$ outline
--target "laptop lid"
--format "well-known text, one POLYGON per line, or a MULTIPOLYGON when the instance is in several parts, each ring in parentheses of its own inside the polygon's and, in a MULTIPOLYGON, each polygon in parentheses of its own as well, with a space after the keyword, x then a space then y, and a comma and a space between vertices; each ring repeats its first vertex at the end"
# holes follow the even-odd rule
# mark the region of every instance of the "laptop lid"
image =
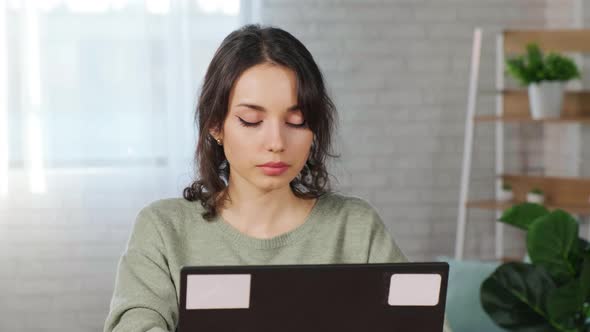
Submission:
POLYGON ((178 332, 201 331, 255 331, 259 332, 282 331, 362 331, 413 332, 418 331, 439 332, 443 330, 449 264, 443 262, 429 263, 351 264, 322 265, 211 266, 203 267, 182 267, 181 272, 181 284, 178 332))

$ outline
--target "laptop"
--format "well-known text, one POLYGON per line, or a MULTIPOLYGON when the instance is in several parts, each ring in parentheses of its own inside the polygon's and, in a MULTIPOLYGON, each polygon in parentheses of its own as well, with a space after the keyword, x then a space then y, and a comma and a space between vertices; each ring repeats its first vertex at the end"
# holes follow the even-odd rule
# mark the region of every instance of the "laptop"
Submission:
POLYGON ((203 331, 230 332, 320 331, 391 332, 442 332, 443 328, 449 265, 443 262, 427 263, 346 264, 310 265, 221 266, 186 266, 181 269, 181 282, 178 332, 199 332, 203 331))

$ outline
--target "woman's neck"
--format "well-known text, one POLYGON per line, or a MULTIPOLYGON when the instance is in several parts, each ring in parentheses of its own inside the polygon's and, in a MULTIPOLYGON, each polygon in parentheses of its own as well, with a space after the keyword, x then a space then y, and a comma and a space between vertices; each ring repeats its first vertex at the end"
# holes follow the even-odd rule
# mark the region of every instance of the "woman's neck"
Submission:
POLYGON ((294 195, 289 186, 271 191, 263 192, 255 190, 244 190, 244 187, 239 188, 230 184, 227 189, 229 198, 221 209, 221 216, 224 220, 243 233, 258 238, 270 238, 288 231, 297 227, 305 221, 316 200, 307 200, 301 199, 294 195))

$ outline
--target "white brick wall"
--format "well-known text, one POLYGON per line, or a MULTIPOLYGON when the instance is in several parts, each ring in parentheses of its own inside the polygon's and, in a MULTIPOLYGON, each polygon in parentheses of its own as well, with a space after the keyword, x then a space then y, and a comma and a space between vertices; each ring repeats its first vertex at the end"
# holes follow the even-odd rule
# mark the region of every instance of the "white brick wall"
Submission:
MULTIPOLYGON (((454 244, 471 37, 474 25, 483 25, 485 42, 481 84, 486 91, 493 89, 494 57, 493 32, 502 27, 538 27, 546 25, 546 0, 300 0, 262 1, 262 22, 278 25, 298 36, 310 49, 323 69, 340 114, 340 127, 337 144, 343 158, 332 167, 343 191, 367 198, 380 212, 388 228, 411 259, 424 260, 442 254, 450 255, 454 244)), ((107 174, 54 174, 49 177, 48 186, 60 195, 46 197, 15 193, 0 203, 0 331, 101 331, 111 295, 117 263, 136 213, 149 201, 171 195, 163 189, 170 180, 155 171, 130 170, 107 174)), ((472 191, 473 197, 486 198, 492 196, 493 154, 493 125, 477 126, 472 191)), ((489 257, 493 252, 493 213, 470 209, 467 237, 467 257, 489 257)), ((478 112, 494 112, 493 98, 481 97, 478 112)), ((520 241, 506 247, 518 252, 520 241)), ((506 237, 518 240, 519 232, 506 237)), ((26 178, 10 177, 18 182, 26 178)))
POLYGON ((0 199, 0 295, 0 331, 101 331, 112 294, 117 263, 126 243, 132 224, 139 209, 151 201, 170 194, 163 190, 172 180, 161 175, 159 170, 130 169, 110 171, 90 171, 80 174, 47 172, 47 186, 52 195, 34 195, 26 193, 28 186, 28 178, 24 172, 10 173, 11 196, 0 199))
MULTIPOLYGON (((442 254, 451 255, 454 243, 458 200, 472 32, 475 25, 484 27, 484 43, 481 81, 482 90, 494 90, 495 34, 500 28, 545 27, 547 1, 472 1, 464 0, 442 1, 429 0, 411 1, 370 1, 359 7, 360 1, 263 1, 262 22, 284 28, 300 38, 308 47, 324 71, 341 117, 339 136, 342 158, 334 167, 342 191, 364 197, 376 206, 400 245, 411 259, 419 260, 430 259, 442 254)), ((493 195, 494 153, 493 125, 481 125, 476 128, 476 143, 474 155, 472 198, 488 198, 493 195)), ((493 213, 482 211, 469 211, 467 257, 488 257, 492 255, 493 213)), ((494 99, 487 96, 480 99, 478 113, 494 113, 494 99)), ((508 252, 520 253, 522 245, 512 240, 520 235, 507 232, 508 252)), ((507 159, 514 159, 516 152, 507 153, 507 159)), ((506 142, 515 141, 510 134, 506 142)))

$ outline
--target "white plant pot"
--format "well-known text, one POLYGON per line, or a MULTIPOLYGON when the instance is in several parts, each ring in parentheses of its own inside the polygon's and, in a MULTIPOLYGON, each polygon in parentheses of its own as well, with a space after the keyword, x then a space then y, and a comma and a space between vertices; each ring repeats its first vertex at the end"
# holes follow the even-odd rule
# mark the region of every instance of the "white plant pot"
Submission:
POLYGON ((513 192, 510 190, 500 190, 499 195, 498 193, 498 198, 500 201, 507 202, 512 201, 514 198, 513 192))
POLYGON ((542 204, 544 203, 544 195, 542 195, 534 193, 528 192, 526 198, 527 202, 531 203, 542 204))
POLYGON ((530 84, 528 87, 530 108, 532 119, 552 118, 558 118, 561 114, 565 83, 558 81, 542 81, 544 82, 530 84))

